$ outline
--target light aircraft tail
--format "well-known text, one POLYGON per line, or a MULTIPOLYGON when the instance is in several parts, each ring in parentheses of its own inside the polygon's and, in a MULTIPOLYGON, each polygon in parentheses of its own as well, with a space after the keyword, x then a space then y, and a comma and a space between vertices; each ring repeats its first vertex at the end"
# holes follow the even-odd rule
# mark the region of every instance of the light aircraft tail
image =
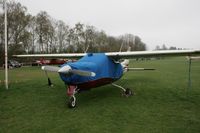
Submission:
MULTIPOLYGON (((126 59, 122 62, 121 63, 121 64, 123 68, 124 72, 131 71, 139 71, 152 70, 156 70, 152 68, 130 68, 128 67, 129 63, 129 61, 130 60, 126 59)), ((129 47, 127 51, 128 52, 132 51, 131 50, 131 47, 129 47)))
MULTIPOLYGON (((129 59, 124 59, 123 63, 122 61, 121 64, 123 68, 123 71, 124 73, 128 71, 129 59)), ((129 46, 127 50, 127 52, 130 52, 131 51, 131 47, 129 46)), ((123 45, 122 45, 120 49, 120 53, 121 51, 121 49, 123 45)))
POLYGON ((122 62, 121 63, 122 67, 124 68, 128 68, 129 62, 129 61, 130 60, 126 59, 122 62))
POLYGON ((153 68, 130 68, 128 67, 129 63, 129 61, 130 60, 126 59, 122 62, 121 61, 122 68, 123 66, 124 73, 128 71, 141 71, 152 70, 156 70, 153 68))

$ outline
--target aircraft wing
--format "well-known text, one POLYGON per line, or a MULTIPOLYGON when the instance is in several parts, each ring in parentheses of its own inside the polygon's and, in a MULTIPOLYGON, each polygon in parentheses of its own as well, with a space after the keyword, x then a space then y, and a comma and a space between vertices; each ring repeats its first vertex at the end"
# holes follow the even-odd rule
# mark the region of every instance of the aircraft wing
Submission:
POLYGON ((153 57, 168 56, 187 56, 198 55, 200 54, 200 50, 159 50, 157 51, 139 51, 123 52, 116 52, 106 53, 107 56, 114 58, 132 58, 147 57, 153 57))
POLYGON ((88 54, 86 53, 72 53, 70 54, 34 54, 20 55, 12 55, 15 57, 24 57, 39 58, 44 58, 42 57, 47 58, 66 58, 64 57, 71 58, 80 58, 88 54))
MULTIPOLYGON (((112 52, 104 53, 109 57, 110 57, 114 59, 129 58, 149 57, 153 57, 168 56, 189 56, 200 55, 200 50, 159 50, 157 51, 139 51, 121 52, 112 52)), ((50 58, 80 58, 88 54, 86 53, 71 53, 69 54, 39 54, 21 55, 12 55, 15 57, 33 57, 37 58, 41 57, 50 58)))

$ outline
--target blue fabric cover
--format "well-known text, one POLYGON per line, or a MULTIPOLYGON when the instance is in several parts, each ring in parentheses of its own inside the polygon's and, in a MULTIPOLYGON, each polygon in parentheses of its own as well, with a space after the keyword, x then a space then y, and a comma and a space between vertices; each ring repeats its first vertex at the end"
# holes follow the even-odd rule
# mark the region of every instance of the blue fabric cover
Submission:
POLYGON ((61 79, 67 84, 78 84, 91 81, 97 80, 103 78, 111 78, 114 80, 118 79, 122 76, 123 72, 123 69, 120 63, 116 63, 108 57, 103 53, 93 53, 95 54, 90 53, 83 57, 79 60, 76 62, 69 62, 62 65, 61 67, 67 65, 71 66, 72 69, 75 69, 89 71, 93 72, 97 75, 95 77, 91 77, 81 76, 74 74, 71 76, 65 76, 64 74, 60 74, 61 79))

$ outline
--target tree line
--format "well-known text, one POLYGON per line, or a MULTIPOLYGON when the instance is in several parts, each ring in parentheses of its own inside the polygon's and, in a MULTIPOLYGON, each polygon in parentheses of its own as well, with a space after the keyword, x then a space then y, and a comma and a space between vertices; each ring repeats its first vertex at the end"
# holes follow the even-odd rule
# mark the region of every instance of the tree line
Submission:
POLYGON ((163 45, 159 46, 161 45, 156 45, 155 49, 153 50, 186 50, 188 48, 178 48, 174 46, 171 46, 169 47, 164 44, 163 45))
MULTIPOLYGON (((31 15, 28 11, 26 7, 22 5, 18 2, 13 1, 9 1, 7 6, 8 32, 7 37, 8 35, 8 56, 10 57, 15 54, 25 54, 48 53, 68 53, 91 52, 106 52, 119 51, 121 48, 121 51, 126 51, 129 46, 131 47, 131 50, 135 51, 146 50, 146 44, 141 41, 140 37, 136 36, 132 34, 126 34, 116 37, 108 35, 102 30, 99 30, 95 27, 91 25, 86 25, 82 23, 78 22, 73 26, 70 26, 61 20, 57 20, 53 18, 45 11, 41 11, 35 16, 31 15)), ((2 65, 4 54, 4 15, 2 12, 0 15, 0 60, 2 65)))

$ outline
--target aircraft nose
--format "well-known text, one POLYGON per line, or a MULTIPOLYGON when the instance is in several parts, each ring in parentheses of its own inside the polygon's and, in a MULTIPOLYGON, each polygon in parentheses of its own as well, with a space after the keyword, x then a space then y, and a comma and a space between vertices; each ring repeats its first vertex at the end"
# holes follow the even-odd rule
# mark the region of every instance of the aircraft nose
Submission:
POLYGON ((68 65, 66 65, 64 66, 57 71, 60 73, 68 73, 72 68, 68 65))

